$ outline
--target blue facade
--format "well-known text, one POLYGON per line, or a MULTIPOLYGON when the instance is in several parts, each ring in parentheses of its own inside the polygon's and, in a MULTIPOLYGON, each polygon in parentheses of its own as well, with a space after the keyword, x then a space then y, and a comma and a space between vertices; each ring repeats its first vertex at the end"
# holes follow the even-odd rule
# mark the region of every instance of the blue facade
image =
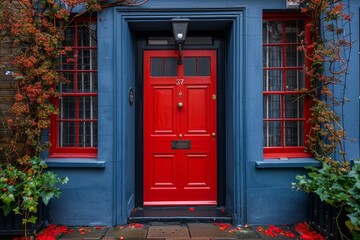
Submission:
MULTIPOLYGON (((199 27, 207 31, 222 30, 225 34, 225 82, 226 108, 225 112, 226 154, 226 200, 225 207, 234 217, 234 224, 291 224, 303 221, 307 218, 307 195, 301 192, 296 192, 291 189, 291 183, 295 181, 295 175, 304 173, 303 166, 317 165, 313 159, 263 160, 262 81, 262 31, 263 9, 285 9, 285 0, 261 0, 193 1, 187 0, 177 1, 151 0, 144 5, 134 8, 119 7, 107 9, 98 14, 98 30, 99 126, 98 140, 99 146, 97 159, 47 159, 49 167, 61 176, 69 176, 70 182, 62 187, 62 197, 50 202, 50 219, 52 223, 71 225, 108 225, 125 224, 131 211, 135 206, 135 117, 136 103, 130 107, 128 100, 128 92, 130 88, 136 89, 136 57, 135 34, 146 29, 148 32, 155 31, 161 25, 165 25, 174 17, 187 17, 199 27)), ((349 137, 359 139, 359 46, 356 42, 353 47, 347 83, 347 97, 351 101, 345 105, 345 126, 349 137)), ((351 9, 353 13, 352 28, 352 40, 359 40, 359 17, 360 1, 351 0, 351 9)), ((359 155, 359 141, 346 145, 349 159, 357 159, 359 155)))

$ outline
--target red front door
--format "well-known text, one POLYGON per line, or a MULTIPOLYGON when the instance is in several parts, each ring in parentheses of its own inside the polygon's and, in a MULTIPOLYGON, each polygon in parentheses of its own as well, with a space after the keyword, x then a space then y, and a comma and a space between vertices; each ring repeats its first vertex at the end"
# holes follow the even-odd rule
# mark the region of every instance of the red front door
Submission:
POLYGON ((217 205, 217 164, 216 113, 216 50, 183 50, 183 64, 177 65, 178 50, 149 50, 144 52, 144 206, 179 205, 217 205))

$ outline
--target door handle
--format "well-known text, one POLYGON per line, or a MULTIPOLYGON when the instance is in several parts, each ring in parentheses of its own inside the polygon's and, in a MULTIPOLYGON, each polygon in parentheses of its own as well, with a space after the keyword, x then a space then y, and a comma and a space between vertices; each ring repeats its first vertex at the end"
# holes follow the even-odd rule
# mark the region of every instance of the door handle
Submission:
POLYGON ((211 133, 212 137, 216 137, 216 133, 212 133, 212 135, 211 133))
POLYGON ((180 110, 183 106, 183 103, 181 102, 180 101, 177 105, 179 109, 180 107, 180 110))

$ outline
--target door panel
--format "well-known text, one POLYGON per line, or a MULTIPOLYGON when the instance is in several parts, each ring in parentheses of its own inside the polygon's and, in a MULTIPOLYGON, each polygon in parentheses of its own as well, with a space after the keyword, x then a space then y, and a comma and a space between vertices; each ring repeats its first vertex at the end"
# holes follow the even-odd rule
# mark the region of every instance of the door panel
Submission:
POLYGON ((184 64, 178 66, 177 61, 178 52, 173 50, 144 51, 144 206, 161 205, 217 205, 217 180, 216 105, 216 50, 183 50, 184 64))
POLYGON ((153 89, 153 104, 152 108, 153 115, 151 116, 153 124, 153 134, 170 134, 175 132, 175 116, 174 105, 174 90, 175 90, 173 86, 155 86, 153 89))
POLYGON ((186 111, 187 116, 185 116, 186 122, 186 132, 190 134, 206 134, 210 128, 209 123, 210 125, 209 118, 209 86, 204 85, 200 86, 189 86, 187 89, 187 94, 188 98, 187 102, 192 104, 188 104, 187 113, 186 111))

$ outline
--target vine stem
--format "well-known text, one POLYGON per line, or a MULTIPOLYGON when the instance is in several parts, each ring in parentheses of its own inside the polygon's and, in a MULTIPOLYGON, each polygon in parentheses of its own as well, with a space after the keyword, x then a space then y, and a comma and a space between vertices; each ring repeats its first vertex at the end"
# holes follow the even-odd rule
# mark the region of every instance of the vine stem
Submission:
POLYGON ((346 236, 342 231, 339 225, 339 218, 343 210, 343 206, 344 208, 343 204, 340 208, 340 210, 338 214, 337 215, 336 220, 336 224, 340 234, 341 239, 344 240, 344 239, 346 240, 350 240, 350 239, 346 237, 346 236))

